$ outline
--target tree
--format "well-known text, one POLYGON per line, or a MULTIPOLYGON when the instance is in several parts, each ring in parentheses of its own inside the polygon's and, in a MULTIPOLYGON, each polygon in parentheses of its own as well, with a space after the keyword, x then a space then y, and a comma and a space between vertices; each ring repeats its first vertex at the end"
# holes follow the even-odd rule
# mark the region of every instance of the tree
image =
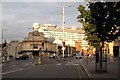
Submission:
POLYGON ((91 13, 91 24, 94 24, 94 27, 98 34, 98 37, 102 40, 99 42, 103 43, 101 45, 100 51, 101 49, 100 56, 100 71, 102 71, 102 47, 104 47, 104 42, 107 41, 105 42, 110 42, 116 39, 120 34, 120 29, 118 24, 117 24, 120 18, 120 2, 96 2, 94 3, 90 3, 89 6, 91 13))
POLYGON ((98 36, 101 40, 101 41, 103 44, 106 40, 106 42, 110 42, 116 39, 120 34, 120 30, 119 28, 118 30, 119 26, 117 26, 117 23, 120 18, 120 2, 102 2, 104 3, 100 2, 95 2, 97 3, 90 3, 89 6, 91 13, 91 24, 94 24, 94 27, 98 34, 98 36))
POLYGON ((78 8, 77 8, 80 13, 80 15, 78 15, 77 19, 79 20, 77 21, 83 24, 83 28, 82 28, 85 32, 85 37, 86 35, 85 40, 88 41, 88 44, 95 47, 100 45, 99 42, 100 42, 100 38, 98 38, 97 33, 93 26, 95 25, 93 24, 91 24, 91 19, 92 21, 91 16, 91 11, 89 10, 85 10, 85 7, 81 5, 80 4, 78 8))
MULTIPOLYGON (((102 51, 102 48, 104 45, 105 40, 106 42, 110 42, 118 38, 119 35, 120 37, 120 21, 119 23, 120 19, 120 2, 96 2, 94 3, 89 3, 88 6, 89 10, 85 10, 85 7, 81 6, 81 4, 78 8, 78 11, 80 11, 81 15, 78 16, 79 21, 78 19, 78 21, 82 23, 84 27, 83 28, 85 31, 85 33, 87 36, 86 40, 93 45, 94 43, 92 42, 96 41, 98 42, 100 41, 102 43, 101 48, 102 51)), ((100 67, 102 71, 102 52, 101 50, 100 61, 100 67)))

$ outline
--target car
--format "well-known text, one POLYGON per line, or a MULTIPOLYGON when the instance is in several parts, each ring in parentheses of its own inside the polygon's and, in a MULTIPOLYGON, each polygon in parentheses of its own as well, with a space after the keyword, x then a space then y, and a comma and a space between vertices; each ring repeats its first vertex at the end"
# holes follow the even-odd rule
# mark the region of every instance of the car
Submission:
POLYGON ((51 54, 50 54, 49 58, 56 58, 56 57, 55 53, 51 54))
POLYGON ((29 58, 29 56, 25 54, 21 55, 20 56, 15 59, 17 60, 25 60, 29 58))
POLYGON ((10 54, 9 56, 10 58, 14 56, 10 54))
POLYGON ((82 59, 82 55, 80 54, 76 54, 75 58, 76 56, 76 59, 82 59))

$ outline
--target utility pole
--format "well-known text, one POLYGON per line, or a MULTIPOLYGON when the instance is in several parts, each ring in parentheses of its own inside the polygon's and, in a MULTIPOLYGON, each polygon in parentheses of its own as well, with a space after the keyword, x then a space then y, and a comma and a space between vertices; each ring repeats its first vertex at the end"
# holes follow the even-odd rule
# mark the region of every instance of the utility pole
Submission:
POLYGON ((65 42, 64 37, 64 23, 65 25, 64 16, 64 5, 63 8, 62 13, 63 21, 62 19, 63 23, 63 49, 62 47, 63 51, 63 59, 64 57, 64 40, 65 42))
POLYGON ((32 53, 32 57, 33 59, 34 49, 34 26, 33 29, 33 44, 32 51, 33 49, 32 53))

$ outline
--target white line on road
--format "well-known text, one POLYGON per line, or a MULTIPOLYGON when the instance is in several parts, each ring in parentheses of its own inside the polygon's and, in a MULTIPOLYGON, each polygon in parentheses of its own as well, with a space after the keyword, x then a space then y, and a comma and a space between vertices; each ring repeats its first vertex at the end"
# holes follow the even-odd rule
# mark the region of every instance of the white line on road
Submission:
POLYGON ((68 65, 70 64, 65 64, 68 65))
POLYGON ((3 75, 6 74, 16 72, 16 71, 17 70, 13 71, 2 73, 3 75))
POLYGON ((2 73, 4 75, 5 74, 12 73, 18 71, 23 70, 23 68, 20 69, 8 72, 2 73))
POLYGON ((82 67, 86 72, 89 78, 91 77, 90 74, 86 68, 85 69, 83 65, 81 65, 82 67))
POLYGON ((78 66, 80 64, 74 63, 76 64, 72 64, 78 66))
POLYGON ((55 64, 57 65, 61 65, 61 63, 57 63, 59 64, 55 64))
MULTIPOLYGON (((12 71, 2 73, 4 76, 4 74, 13 73, 14 72, 23 70, 23 68, 22 68, 12 71)), ((31 67, 26 67, 30 65, 28 64, 26 64, 25 67, 29 68, 31 67)), ((14 66, 10 66, 13 67, 18 66, 16 65, 12 65, 14 66)))
MULTIPOLYGON (((2 73, 4 75, 5 74, 16 72, 18 71, 24 70, 23 68, 18 69, 13 71, 9 71, 9 72, 2 73)), ((30 67, 27 67, 27 68, 30 68, 30 67)), ((25 68, 25 69, 27 69, 25 68)))

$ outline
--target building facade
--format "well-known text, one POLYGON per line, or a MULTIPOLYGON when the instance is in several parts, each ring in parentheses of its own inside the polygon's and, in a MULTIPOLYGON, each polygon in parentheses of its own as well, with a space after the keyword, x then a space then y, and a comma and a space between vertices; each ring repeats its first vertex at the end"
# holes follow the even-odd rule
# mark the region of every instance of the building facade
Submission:
POLYGON ((58 50, 57 45, 56 43, 52 43, 49 38, 44 37, 44 34, 41 32, 36 31, 32 32, 29 32, 28 37, 25 38, 21 41, 17 41, 13 40, 15 41, 10 41, 10 43, 8 43, 7 47, 7 51, 9 55, 13 55, 12 56, 17 58, 18 57, 22 54, 26 54, 30 56, 30 55, 37 56, 39 55, 40 47, 43 54, 44 53, 57 53, 58 50))
POLYGON ((38 55, 36 56, 40 55, 39 54, 40 49, 42 52, 46 53, 50 52, 49 53, 55 52, 53 53, 57 53, 56 45, 57 46, 55 43, 50 42, 48 38, 44 37, 44 34, 42 32, 34 31, 35 32, 31 32, 27 35, 29 36, 23 40, 22 40, 21 44, 21 48, 17 49, 19 50, 18 53, 20 53, 30 55, 32 54, 34 56, 38 55))
POLYGON ((49 24, 48 25, 44 24, 38 29, 38 31, 43 33, 45 37, 49 38, 50 37, 54 37, 52 38, 58 39, 62 41, 66 41, 64 42, 69 41, 71 41, 69 40, 74 41, 74 45, 75 45, 75 41, 82 43, 81 44, 81 48, 86 50, 88 46, 88 45, 87 41, 84 40, 85 36, 84 32, 81 28, 77 27, 66 27, 65 26, 64 31, 63 33, 63 28, 61 27, 57 27, 55 24, 54 26, 49 24))
POLYGON ((108 46, 108 50, 109 48, 108 54, 112 56, 114 56, 118 57, 116 56, 120 57, 120 35, 117 40, 116 38, 114 41, 113 41, 107 44, 108 46))

